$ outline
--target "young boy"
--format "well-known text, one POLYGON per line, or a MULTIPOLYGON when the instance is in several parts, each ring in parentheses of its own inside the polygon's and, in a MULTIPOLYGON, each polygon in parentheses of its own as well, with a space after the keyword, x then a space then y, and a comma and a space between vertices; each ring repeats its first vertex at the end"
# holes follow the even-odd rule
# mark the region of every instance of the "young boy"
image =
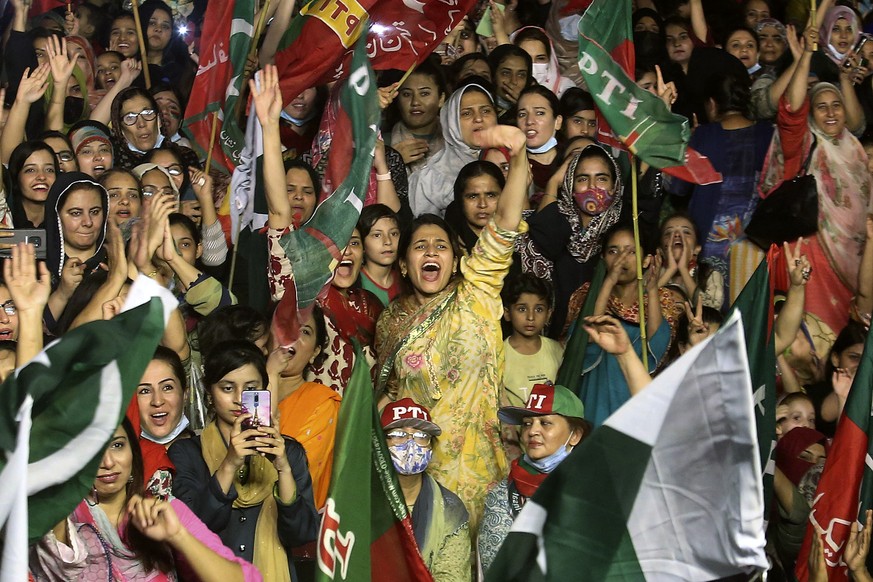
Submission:
MULTIPOLYGON (((633 350, 640 357, 642 352, 636 272, 636 255, 632 226, 619 223, 604 235, 603 256, 607 269, 607 274, 597 295, 593 316, 609 315, 616 318, 629 336, 633 350)), ((586 350, 581 384, 576 388, 585 406, 586 418, 596 427, 630 398, 637 391, 630 389, 616 357, 602 349, 596 342, 590 340, 586 350)), ((649 232, 641 231, 641 237, 646 293, 645 307, 648 359, 648 373, 652 374, 666 353, 671 341, 671 329, 680 315, 681 304, 669 289, 658 287, 658 274, 661 266, 653 264, 657 244, 649 232)), ((571 296, 568 321, 574 322, 585 301, 590 286, 587 282, 571 296)))
POLYGON ((532 387, 536 384, 554 382, 563 357, 563 348, 558 342, 543 336, 542 332, 552 316, 552 291, 549 283, 531 274, 523 274, 507 281, 503 291, 504 319, 510 322, 513 332, 505 341, 505 361, 504 376, 505 398, 508 404, 514 406, 525 406, 532 387))

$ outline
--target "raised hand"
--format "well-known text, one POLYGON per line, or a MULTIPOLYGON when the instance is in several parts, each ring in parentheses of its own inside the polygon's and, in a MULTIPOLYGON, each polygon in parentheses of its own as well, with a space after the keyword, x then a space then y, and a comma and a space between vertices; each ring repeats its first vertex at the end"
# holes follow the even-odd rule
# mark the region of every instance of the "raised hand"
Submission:
POLYGON ((70 258, 64 264, 61 274, 61 279, 59 289, 63 296, 70 297, 75 290, 82 281, 84 277, 85 265, 82 261, 76 258, 70 258))
POLYGON ((66 84, 71 75, 76 64, 75 56, 67 51, 67 44, 65 39, 61 37, 60 41, 54 36, 49 36, 47 44, 47 54, 54 83, 61 88, 66 89, 66 84))
POLYGON ((618 320, 611 316, 605 315, 589 316, 584 319, 583 329, 588 333, 590 338, 607 353, 618 355, 628 352, 631 348, 631 342, 626 332, 618 320))
POLYGON ((138 59, 130 58, 122 61, 116 85, 122 88, 129 87, 139 75, 142 69, 142 64, 138 59))
POLYGON ((397 96, 400 83, 396 82, 386 87, 381 87, 377 89, 377 92, 379 100, 380 109, 384 110, 388 108, 397 96))
POLYGON ((858 572, 862 572, 866 570, 866 559, 870 549, 871 531, 873 527, 873 511, 867 510, 865 513, 865 518, 866 524, 861 531, 857 520, 852 523, 849 537, 844 550, 843 559, 846 563, 850 571, 854 573, 858 572))
POLYGON ((247 419, 253 416, 250 414, 241 414, 235 420, 232 428, 225 459, 235 470, 239 468, 245 463, 245 458, 258 453, 256 448, 263 445, 253 438, 261 435, 261 431, 257 429, 242 430, 242 422, 247 419))
POLYGON ((198 200, 202 204, 214 204, 212 199, 213 185, 213 180, 210 175, 194 167, 189 167, 189 177, 193 191, 198 200))
POLYGON ((812 271, 808 258, 803 254, 802 249, 803 239, 802 237, 797 240, 793 252, 788 242, 783 243, 783 249, 786 257, 786 261, 789 278, 792 286, 799 287, 805 286, 810 278, 812 271))
POLYGON ((256 73, 258 84, 254 78, 249 81, 249 86, 258 119, 263 127, 272 124, 278 125, 282 109, 282 98, 279 86, 278 72, 275 65, 266 65, 263 69, 256 73))
POLYGON ((46 62, 39 66, 31 72, 30 68, 25 69, 18 88, 16 99, 28 103, 35 103, 43 97, 48 86, 48 81, 51 70, 50 64, 46 62))
POLYGON ((475 132, 473 138, 475 146, 481 149, 494 148, 505 148, 509 150, 512 156, 526 150, 526 138, 524 133, 519 128, 506 125, 497 125, 492 127, 475 132))
POLYGON ((35 250, 33 244, 19 243, 12 247, 12 258, 4 260, 3 271, 5 283, 17 310, 21 312, 30 311, 42 313, 48 301, 51 291, 50 275, 44 262, 40 261, 37 266, 35 250))
POLYGON ((657 80, 656 85, 656 91, 658 95, 668 108, 670 110, 678 97, 678 91, 673 81, 665 84, 660 67, 656 64, 655 67, 657 80))

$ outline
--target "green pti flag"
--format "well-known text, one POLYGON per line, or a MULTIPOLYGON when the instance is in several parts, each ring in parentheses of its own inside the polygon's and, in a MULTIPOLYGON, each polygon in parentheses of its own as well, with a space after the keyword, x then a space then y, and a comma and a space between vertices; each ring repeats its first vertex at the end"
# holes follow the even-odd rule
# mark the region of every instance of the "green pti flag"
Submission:
POLYGON ((110 320, 92 322, 75 329, 49 345, 32 360, 7 379, 0 390, 0 447, 5 453, 0 456, 0 525, 5 523, 6 531, 2 570, 4 579, 25 580, 27 571, 27 543, 34 543, 72 512, 92 488, 105 447, 123 417, 129 402, 163 334, 166 322, 177 303, 170 292, 145 276, 140 276, 132 287, 123 312, 110 320))
POLYGON ((580 391, 585 355, 589 340, 589 336, 583 327, 585 317, 592 316, 597 297, 602 286, 606 271, 605 263, 601 259, 598 263, 590 285, 588 294, 581 310, 570 330, 570 334, 565 348, 564 357, 556 379, 556 384, 568 387, 581 397, 580 391))
POLYGON ((775 469, 775 462, 773 455, 776 443, 775 425, 776 413, 776 382, 775 374, 776 364, 774 332, 772 328, 773 314, 768 260, 764 259, 760 264, 733 304, 730 313, 738 311, 743 315, 747 353, 751 375, 755 408, 755 421, 758 438, 759 458, 763 471, 765 510, 768 516, 775 469))
POLYGON ((521 510, 486 577, 486 582, 525 582, 583 580, 587 582, 645 580, 712 580, 766 569, 762 490, 752 409, 752 395, 741 320, 736 314, 713 336, 692 349, 657 376, 650 385, 627 402, 579 445, 545 480, 521 510))
MULTIPOLYGON (((376 90, 376 81, 366 53, 365 38, 362 34, 353 55, 351 71, 340 92, 340 103, 336 113, 324 181, 329 184, 340 184, 329 196, 320 203, 312 217, 299 228, 284 235, 280 242, 293 268, 298 313, 306 313, 328 284, 357 223, 368 189, 380 114, 376 90)), ((292 333, 287 337, 278 337, 279 345, 289 345, 297 336, 292 333)), ((284 309, 279 318, 287 321, 284 309)))
MULTIPOLYGON (((647 163, 683 180, 699 184, 707 184, 721 181, 721 175, 714 170, 707 158, 687 146, 691 133, 688 118, 671 113, 660 98, 637 86, 632 78, 634 61, 633 54, 631 18, 631 0, 595 0, 583 15, 579 23, 579 69, 596 104, 599 113, 624 146, 647 163)), ((597 138, 609 137, 609 132, 602 127, 597 138)))
POLYGON ((432 582, 432 578, 419 553, 412 530, 411 521, 392 463, 373 398, 373 384, 360 343, 355 342, 355 365, 339 411, 333 469, 329 494, 325 507, 319 534, 317 551, 318 571, 315 578, 320 582, 346 580, 357 582, 432 582))

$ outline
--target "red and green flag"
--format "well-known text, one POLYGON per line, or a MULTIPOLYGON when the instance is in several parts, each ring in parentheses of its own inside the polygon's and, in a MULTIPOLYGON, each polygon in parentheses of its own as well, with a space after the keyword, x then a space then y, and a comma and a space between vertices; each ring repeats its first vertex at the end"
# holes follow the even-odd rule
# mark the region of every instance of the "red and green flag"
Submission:
POLYGON ((813 535, 817 535, 814 525, 822 530, 821 539, 827 565, 829 581, 841 581, 848 580, 847 566, 841 557, 850 532, 851 525, 869 509, 873 509, 873 419, 870 414, 873 409, 873 331, 869 331, 861 360, 857 370, 820 479, 809 518, 806 534, 798 558, 795 572, 799 581, 806 582, 809 578, 807 561, 813 535))
POLYGON ((769 503, 772 496, 775 461, 773 454, 776 442, 775 424, 776 418, 776 379, 775 375, 776 363, 773 323, 773 304, 768 259, 764 259, 760 264, 735 301, 729 314, 739 311, 742 315, 744 324, 745 340, 752 382, 756 430, 760 461, 763 472, 763 480, 766 517, 769 513, 769 503))
POLYGON ((368 367, 360 345, 356 343, 355 365, 339 411, 332 479, 319 533, 317 552, 318 571, 316 579, 320 582, 346 580, 357 582, 432 582, 432 578, 422 559, 413 534, 411 520, 392 463, 373 398, 373 386, 368 367))
POLYGON ((252 0, 225 0, 210 3, 205 13, 201 42, 200 62, 186 110, 183 125, 193 138, 192 144, 202 159, 207 156, 213 120, 218 114, 218 124, 212 155, 213 163, 229 174, 240 161, 240 156, 245 143, 245 135, 238 122, 239 109, 244 106, 239 100, 243 88, 246 60, 253 40, 255 4, 252 0))
POLYGON ((601 141, 626 148, 645 162, 683 180, 698 184, 708 184, 722 181, 721 175, 715 171, 708 159, 688 146, 691 132, 687 118, 672 113, 660 98, 638 87, 633 79, 635 60, 632 39, 631 0, 595 0, 582 16, 579 25, 579 69, 597 106, 598 113, 604 123, 599 124, 598 137, 601 141))
MULTIPOLYGON (((376 94, 376 81, 361 38, 353 55, 350 74, 340 90, 339 103, 337 107, 328 163, 325 173, 325 183, 340 184, 318 206, 310 219, 298 228, 283 236, 280 242, 293 267, 296 305, 299 314, 305 315, 328 284, 357 223, 367 193, 380 115, 380 111, 376 94)), ((282 325, 273 329, 285 330, 278 339, 280 345, 290 345, 296 338, 295 327, 282 325)))
POLYGON ((475 4, 474 0, 311 0, 304 5, 281 40, 275 59, 280 74, 283 102, 288 103, 308 87, 344 78, 352 68, 352 50, 359 36, 366 30, 366 52, 375 70, 397 69, 405 70, 417 63, 421 63, 461 21, 475 4))
POLYGON ((110 320, 92 322, 75 329, 49 345, 30 362, 17 370, 0 388, 0 459, 0 527, 6 527, 0 580, 26 580, 28 559, 27 544, 34 543, 72 512, 92 488, 105 447, 123 417, 129 402, 163 334, 166 321, 177 304, 171 293, 146 277, 141 275, 131 288, 123 313, 110 320))
POLYGON ((584 321, 586 317, 593 315, 597 297, 602 286, 606 272, 606 267, 604 261, 600 260, 597 265, 585 300, 578 316, 571 326, 564 353, 564 357, 556 379, 557 384, 568 387, 581 397, 581 381, 583 373, 585 355, 589 341, 589 336, 584 327, 584 321))
POLYGON ((710 580, 763 571, 768 565, 764 550, 763 505, 757 445, 752 409, 752 394, 741 319, 736 314, 713 336, 687 352, 597 428, 545 480, 521 510, 486 576, 486 582, 526 582, 583 580, 587 582, 645 580, 710 580))

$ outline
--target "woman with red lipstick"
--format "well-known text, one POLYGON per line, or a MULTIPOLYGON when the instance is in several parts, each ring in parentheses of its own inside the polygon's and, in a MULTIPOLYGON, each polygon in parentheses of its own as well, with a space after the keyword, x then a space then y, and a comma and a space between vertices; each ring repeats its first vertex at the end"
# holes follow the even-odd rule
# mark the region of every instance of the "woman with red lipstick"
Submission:
POLYGON ((144 497, 142 458, 137 438, 129 421, 125 419, 112 436, 101 460, 91 494, 80 503, 69 517, 57 525, 38 542, 30 553, 30 569, 36 580, 71 580, 168 581, 180 579, 197 579, 206 582, 257 581, 262 577, 253 565, 237 557, 178 499, 167 501, 144 497))
POLYGON ((451 228, 439 217, 429 214, 418 217, 403 235, 400 244, 400 268, 409 285, 409 292, 390 304, 377 325, 376 348, 380 358, 378 389, 385 399, 411 398, 429 409, 445 435, 436 444, 429 473, 463 500, 471 515, 471 530, 475 532, 486 490, 505 475, 506 465, 496 413, 501 386, 502 348, 501 318, 503 309, 499 293, 511 264, 515 240, 526 225, 520 220, 527 193, 528 164, 525 135, 516 127, 499 126, 479 131, 473 139, 477 148, 502 147, 511 152, 509 174, 493 215, 468 256, 463 256, 451 228))
MULTIPOLYGON (((370 366, 376 361, 371 347, 376 320, 383 307, 379 299, 370 292, 355 286, 363 263, 364 250, 360 232, 355 229, 341 257, 325 298, 318 300, 326 318, 328 341, 325 357, 321 363, 310 367, 306 376, 307 380, 327 385, 342 394, 350 377, 354 362, 352 339, 357 339, 363 346, 370 366)), ((264 129, 264 174, 268 210, 269 282, 273 299, 280 302, 289 285, 293 285, 293 270, 281 243, 282 237, 296 227, 292 203, 288 195, 282 170, 282 159, 278 124, 281 112, 281 96, 278 89, 278 74, 274 66, 267 66, 259 74, 261 81, 259 88, 252 80, 250 86, 259 121, 264 129)))
POLYGON ((499 409, 498 416, 502 422, 508 425, 521 426, 520 440, 525 453, 522 457, 513 461, 508 476, 489 492, 485 502, 485 511, 478 539, 478 548, 483 571, 487 571, 509 531, 515 518, 525 503, 536 491, 540 484, 569 454, 581 441, 590 428, 584 417, 584 407, 579 398, 563 385, 537 384, 532 388, 530 397, 525 407, 504 406, 499 409))

